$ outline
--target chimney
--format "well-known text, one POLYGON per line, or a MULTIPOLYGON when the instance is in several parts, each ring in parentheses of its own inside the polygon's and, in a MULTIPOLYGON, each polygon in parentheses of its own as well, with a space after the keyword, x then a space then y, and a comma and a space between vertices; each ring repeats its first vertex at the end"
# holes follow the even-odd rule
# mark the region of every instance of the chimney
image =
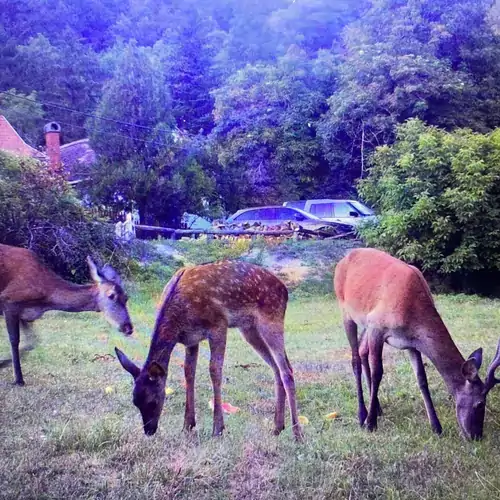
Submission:
POLYGON ((44 130, 46 147, 46 151, 49 161, 49 169, 53 172, 61 173, 62 169, 61 158, 60 139, 61 127, 57 122, 51 122, 44 125, 44 130))

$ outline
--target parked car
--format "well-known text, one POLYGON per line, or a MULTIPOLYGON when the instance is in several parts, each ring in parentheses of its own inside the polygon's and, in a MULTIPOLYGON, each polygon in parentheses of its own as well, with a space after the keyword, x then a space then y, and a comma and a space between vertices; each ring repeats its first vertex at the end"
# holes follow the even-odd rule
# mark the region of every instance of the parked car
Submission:
POLYGON ((283 224, 289 221, 295 222, 305 229, 313 230, 318 230, 322 228, 335 227, 343 231, 350 231, 353 225, 325 221, 312 214, 296 208, 280 206, 265 206, 243 209, 238 211, 227 219, 227 224, 234 224, 245 223, 250 224, 259 223, 266 226, 271 226, 283 224))
POLYGON ((357 200, 335 199, 315 199, 311 200, 288 201, 283 203, 284 207, 300 209, 324 220, 331 222, 335 222, 348 224, 352 226, 356 226, 365 221, 378 220, 373 210, 357 200))

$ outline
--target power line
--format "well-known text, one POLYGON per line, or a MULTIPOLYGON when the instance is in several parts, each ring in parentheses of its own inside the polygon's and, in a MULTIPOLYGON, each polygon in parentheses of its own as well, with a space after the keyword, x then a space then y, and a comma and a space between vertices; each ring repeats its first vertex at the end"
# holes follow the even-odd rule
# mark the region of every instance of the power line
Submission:
MULTIPOLYGON (((128 139, 134 141, 139 141, 148 144, 152 144, 165 147, 170 147, 167 144, 153 140, 148 140, 137 138, 130 136, 108 132, 99 132, 101 135, 117 137, 128 139)), ((88 132, 88 127, 86 127, 79 125, 69 123, 58 120, 58 123, 71 127, 76 128, 82 129, 88 132)))
POLYGON ((40 101, 8 92, 4 91, 0 91, 0 94, 8 95, 8 96, 24 100, 29 102, 43 105, 56 108, 75 113, 94 118, 99 120, 106 121, 126 126, 139 128, 155 132, 154 128, 122 121, 114 119, 96 115, 92 113, 83 112, 72 108, 54 103, 40 101))
MULTIPOLYGON (((153 139, 147 140, 126 135, 102 131, 99 134, 108 136, 119 137, 148 144, 152 144, 165 147, 169 147, 169 145, 162 142, 159 142, 153 139)), ((112 121, 121 124, 125 124, 142 128, 146 128, 152 131, 158 132, 152 128, 139 125, 129 124, 128 123, 101 117, 89 113, 85 113, 69 108, 53 105, 56 107, 88 116, 107 121, 112 121)), ((4 91, 0 91, 0 94, 3 94, 22 99, 35 103, 42 104, 47 104, 40 101, 33 100, 22 96, 18 96, 4 91)), ((85 127, 83 126, 65 122, 58 120, 58 123, 75 128, 84 129, 82 130, 88 131, 89 127, 85 127)), ((43 120, 41 117, 39 120, 43 120)))

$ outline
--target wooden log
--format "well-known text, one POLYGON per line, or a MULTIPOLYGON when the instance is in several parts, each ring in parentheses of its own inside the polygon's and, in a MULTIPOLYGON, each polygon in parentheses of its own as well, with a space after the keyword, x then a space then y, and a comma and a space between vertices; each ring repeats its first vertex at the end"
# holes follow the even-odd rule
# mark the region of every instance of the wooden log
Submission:
POLYGON ((353 235, 354 231, 334 235, 325 231, 315 231, 303 228, 278 230, 237 229, 213 229, 209 230, 183 229, 166 228, 157 226, 136 225, 135 228, 147 232, 163 233, 170 236, 170 239, 175 240, 184 235, 190 235, 193 239, 197 235, 206 234, 209 240, 215 236, 251 236, 253 240, 257 236, 287 236, 292 235, 295 239, 300 234, 319 237, 326 239, 339 239, 353 235))

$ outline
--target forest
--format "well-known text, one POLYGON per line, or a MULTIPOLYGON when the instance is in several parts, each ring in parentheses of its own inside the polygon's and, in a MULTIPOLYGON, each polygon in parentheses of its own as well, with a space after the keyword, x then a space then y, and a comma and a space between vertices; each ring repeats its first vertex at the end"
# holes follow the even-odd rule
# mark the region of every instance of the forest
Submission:
POLYGON ((121 209, 137 206, 145 223, 176 222, 185 210, 218 217, 249 205, 280 203, 287 199, 357 195, 357 180, 368 176, 376 147, 394 143, 398 126, 411 118, 449 132, 464 128, 475 134, 488 134, 500 125, 500 9, 490 0, 188 0, 17 0, 0 0, 0 110, 27 142, 36 147, 43 145, 42 124, 54 120, 61 124, 65 143, 88 136, 99 158, 88 190, 92 201, 121 209))

